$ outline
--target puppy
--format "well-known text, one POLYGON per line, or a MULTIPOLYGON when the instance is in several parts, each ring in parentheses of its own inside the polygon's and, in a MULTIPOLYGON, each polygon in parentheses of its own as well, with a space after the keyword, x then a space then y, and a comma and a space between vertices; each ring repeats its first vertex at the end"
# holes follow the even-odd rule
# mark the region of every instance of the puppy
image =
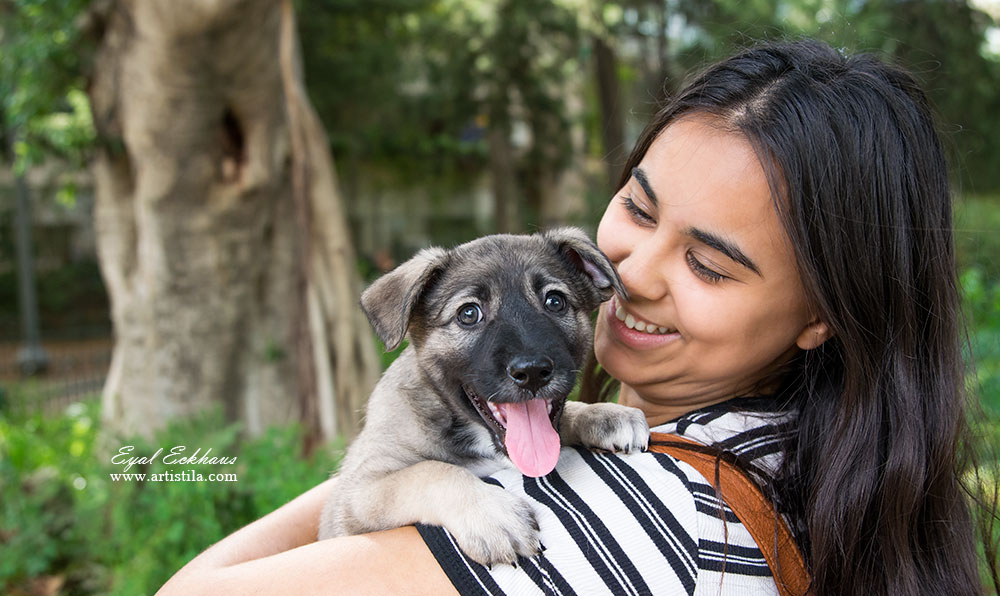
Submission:
POLYGON ((375 531, 419 523, 445 527, 468 556, 484 564, 507 563, 538 552, 537 526, 531 507, 518 496, 479 479, 511 463, 526 476, 540 477, 554 470, 561 444, 575 444, 607 450, 635 451, 648 445, 648 427, 641 411, 613 404, 584 404, 566 401, 591 343, 590 313, 614 292, 626 297, 626 290, 611 263, 579 229, 564 228, 530 236, 490 235, 449 250, 427 248, 374 283, 362 294, 361 306, 388 351, 397 348, 408 333, 410 344, 382 376, 369 400, 364 428, 345 454, 333 491, 321 516, 319 538, 375 531))

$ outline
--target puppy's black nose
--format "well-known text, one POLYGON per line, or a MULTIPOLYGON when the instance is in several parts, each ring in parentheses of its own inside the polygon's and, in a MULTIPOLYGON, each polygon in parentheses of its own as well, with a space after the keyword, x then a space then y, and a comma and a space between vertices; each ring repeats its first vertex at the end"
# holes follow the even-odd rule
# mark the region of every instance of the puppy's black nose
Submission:
POLYGON ((554 366, 552 360, 546 356, 515 356, 508 365, 507 374, 518 386, 530 391, 535 392, 547 384, 551 380, 554 366))

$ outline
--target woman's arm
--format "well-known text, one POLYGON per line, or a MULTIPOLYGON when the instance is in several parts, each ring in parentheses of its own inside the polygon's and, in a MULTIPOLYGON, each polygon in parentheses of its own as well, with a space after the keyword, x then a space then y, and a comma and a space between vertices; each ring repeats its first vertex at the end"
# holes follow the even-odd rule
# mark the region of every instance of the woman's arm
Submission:
POLYGON ((318 518, 334 480, 329 480, 307 492, 275 511, 228 536, 193 559, 164 585, 157 594, 161 596, 210 594, 224 596, 230 594, 293 594, 297 596, 338 593, 380 593, 384 592, 450 594, 457 592, 413 526, 364 535, 351 536, 316 542, 318 518))

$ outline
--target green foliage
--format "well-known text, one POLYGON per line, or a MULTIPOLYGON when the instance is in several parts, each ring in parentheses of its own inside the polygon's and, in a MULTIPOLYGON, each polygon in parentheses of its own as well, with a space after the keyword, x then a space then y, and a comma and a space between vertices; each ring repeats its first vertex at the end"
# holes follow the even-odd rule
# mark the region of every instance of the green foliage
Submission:
POLYGON ((957 203, 954 220, 957 256, 962 273, 960 278, 969 338, 970 360, 974 368, 974 377, 969 380, 970 390, 980 395, 988 411, 1000 420, 1000 233, 1000 197, 967 197, 957 203))
POLYGON ((299 13, 307 81, 311 97, 328 130, 341 176, 348 193, 357 185, 407 188, 418 185, 449 190, 465 186, 488 168, 488 130, 500 131, 500 138, 510 138, 515 120, 530 133, 520 135, 522 145, 511 152, 513 172, 509 173, 521 216, 531 221, 546 174, 563 169, 573 156, 569 140, 570 122, 566 112, 567 81, 579 76, 581 47, 577 11, 553 0, 390 0, 373 4, 347 0, 301 0, 299 13))
MULTIPOLYGON (((84 154, 93 142, 95 133, 88 98, 80 88, 71 87, 56 107, 56 111, 28 119, 25 140, 18 143, 25 148, 17 156, 25 158, 31 163, 38 163, 49 153, 73 159, 79 166, 83 166, 84 154)), ((74 190, 72 186, 65 186, 58 192, 57 201, 72 204, 74 190)))
MULTIPOLYGON (((968 390, 982 403, 985 416, 978 416, 971 421, 978 440, 978 468, 970 472, 968 480, 972 487, 982 487, 984 503, 996 501, 996 486, 1000 479, 997 475, 1000 464, 998 447, 1000 443, 1000 263, 1000 240, 997 233, 1000 228, 1000 200, 993 198, 967 198, 958 204, 955 214, 955 233, 958 258, 962 272, 960 276, 968 335, 968 357, 971 373, 967 381, 968 390)), ((987 511, 979 511, 979 516, 988 516, 980 520, 992 528, 995 543, 1000 544, 1000 524, 992 522, 987 511)), ((983 553, 981 568, 984 585, 991 585, 988 563, 983 553)))
POLYGON ((882 49, 916 72, 939 114, 945 138, 951 146, 954 177, 972 192, 1000 188, 1000 172, 995 166, 1000 149, 1000 93, 996 84, 1000 77, 1000 62, 988 58, 982 51, 987 28, 994 24, 989 16, 976 10, 966 2, 911 2, 897 3, 884 1, 875 4, 891 16, 887 30, 881 33, 882 49))
POLYGON ((412 153, 433 155, 440 139, 427 130, 428 122, 437 118, 433 113, 417 119, 410 100, 400 89, 412 75, 405 49, 416 40, 416 30, 409 24, 414 15, 426 9, 430 2, 418 0, 390 0, 376 3, 360 2, 356 0, 301 0, 298 5, 300 35, 303 41, 303 57, 309 90, 314 104, 324 120, 335 156, 340 160, 375 160, 407 150, 412 153))
POLYGON ((390 351, 385 351, 385 346, 377 336, 375 340, 380 356, 380 360, 383 372, 389 367, 409 344, 408 340, 404 340, 396 350, 390 351))
MULTIPOLYGON (((640 82, 637 100, 627 105, 638 105, 648 96, 657 97, 659 82, 666 78, 668 88, 676 89, 685 74, 753 42, 806 36, 818 38, 850 52, 875 52, 904 66, 916 74, 940 116, 941 130, 949 146, 955 179, 971 192, 982 192, 1000 188, 1000 170, 994 165, 1000 152, 1000 73, 1000 59, 985 49, 987 32, 998 25, 994 17, 975 7, 987 4, 964 1, 916 0, 786 0, 778 3, 764 0, 672 0, 668 2, 597 2, 606 15, 626 15, 614 19, 613 33, 620 45, 630 41, 640 48, 663 46, 666 55, 656 58, 661 64, 660 69, 640 82), (666 39, 659 41, 663 21, 669 23, 666 39)), ((638 57, 640 66, 657 52, 645 52, 651 55, 638 57)))
POLYGON ((38 576, 60 576, 65 580, 64 593, 152 594, 167 578, 191 558, 222 537, 269 512, 325 479, 336 465, 333 449, 322 449, 311 458, 302 458, 301 432, 294 427, 272 429, 256 439, 244 439, 236 426, 223 424, 220 414, 174 424, 150 441, 138 439, 113 439, 100 433, 98 407, 94 402, 71 406, 63 415, 52 417, 38 415, 15 419, 0 417, 0 542, 5 556, 0 557, 0 591, 8 591, 38 576), (150 456, 159 448, 186 447, 185 455, 211 448, 211 456, 238 458, 233 465, 165 465, 162 456, 149 465, 135 465, 128 473, 158 474, 162 472, 199 474, 236 473, 236 482, 182 481, 113 481, 109 474, 123 472, 124 466, 111 464, 111 458, 125 445, 135 446, 132 454, 150 456))
POLYGON ((7 420, 0 419, 0 497, 0 533, 3 543, 4 556, 0 560, 0 588, 10 587, 11 583, 29 577, 47 574, 56 569, 84 584, 93 578, 85 563, 81 566, 76 563, 85 559, 87 526, 96 518, 89 503, 79 508, 82 518, 75 519, 75 484, 86 480, 79 473, 82 463, 90 461, 94 432, 93 418, 87 413, 76 412, 72 415, 51 421, 38 417, 30 418, 14 429, 7 420), (54 436, 60 436, 59 441, 49 441, 54 436))
POLYGON ((995 415, 1000 417, 1000 279, 988 279, 980 268, 974 267, 965 271, 961 277, 962 286, 966 307, 966 314, 969 324, 969 339, 975 375, 970 381, 971 389, 979 394, 985 406, 995 415))
POLYGON ((980 268, 987 280, 1000 281, 1000 225, 1000 194, 992 196, 968 196, 960 198, 957 202, 954 219, 955 237, 958 261, 961 270, 972 267, 980 268))
POLYGON ((78 19, 88 4, 88 0, 0 0, 0 127, 1 153, 20 170, 32 163, 38 163, 46 154, 55 153, 73 159, 82 166, 84 149, 93 139, 93 129, 86 97, 83 91, 83 73, 80 60, 81 34, 78 19))

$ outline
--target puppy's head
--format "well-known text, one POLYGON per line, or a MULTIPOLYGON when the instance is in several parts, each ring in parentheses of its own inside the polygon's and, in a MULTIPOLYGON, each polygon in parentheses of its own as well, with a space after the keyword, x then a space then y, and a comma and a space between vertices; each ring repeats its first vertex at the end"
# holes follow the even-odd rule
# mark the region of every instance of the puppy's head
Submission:
POLYGON ((530 236, 497 235, 485 237, 448 250, 428 248, 375 282, 362 296, 362 307, 387 349, 395 349, 408 333, 421 367, 442 395, 450 399, 453 410, 489 430, 498 449, 505 452, 522 472, 533 477, 547 474, 554 466, 559 452, 558 423, 566 397, 572 388, 591 341, 590 312, 614 293, 627 294, 611 263, 579 229, 563 228, 530 236))

